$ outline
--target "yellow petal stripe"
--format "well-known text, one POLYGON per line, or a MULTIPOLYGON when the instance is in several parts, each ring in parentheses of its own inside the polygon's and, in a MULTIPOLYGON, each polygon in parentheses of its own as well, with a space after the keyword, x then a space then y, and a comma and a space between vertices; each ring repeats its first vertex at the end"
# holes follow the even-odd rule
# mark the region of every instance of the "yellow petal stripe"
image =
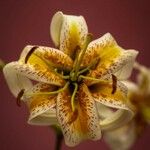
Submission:
POLYGON ((88 32, 87 30, 87 26, 85 21, 83 17, 81 16, 78 17, 74 16, 64 16, 64 18, 61 31, 60 38, 60 50, 65 51, 63 52, 72 57, 74 57, 75 53, 77 49, 75 48, 78 46, 82 48, 83 45, 85 41, 86 36, 88 32))

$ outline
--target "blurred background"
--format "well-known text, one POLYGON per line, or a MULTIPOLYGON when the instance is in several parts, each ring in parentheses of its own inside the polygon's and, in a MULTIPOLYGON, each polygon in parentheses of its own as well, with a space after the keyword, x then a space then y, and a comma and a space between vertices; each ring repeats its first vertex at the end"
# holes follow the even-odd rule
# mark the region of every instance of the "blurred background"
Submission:
MULTIPOLYGON (((79 15, 83 15, 87 22, 89 28, 89 32, 94 34, 94 38, 98 38, 107 32, 111 33, 122 47, 139 50, 138 62, 150 67, 150 17, 150 7, 149 0, 24 0, 0 0, 0 58, 3 59, 6 63, 12 61, 17 60, 22 50, 27 44, 48 46, 52 47, 54 46, 50 38, 49 27, 51 19, 54 13, 60 10, 67 14, 79 15)), ((53 150, 55 142, 55 133, 48 127, 43 127, 31 126, 27 124, 28 113, 26 108, 22 103, 22 107, 17 107, 15 99, 9 91, 1 71, 0 76, 0 146, 0 150, 53 150)), ((108 146, 101 140, 96 142, 88 141, 82 143, 78 146, 70 149, 77 150, 89 149, 100 150, 109 150, 108 146)), ((145 132, 134 145, 132 149, 135 150, 146 150, 150 149, 150 128, 147 128, 145 132)), ((70 148, 66 147, 64 143, 63 144, 62 150, 69 150, 70 148)))

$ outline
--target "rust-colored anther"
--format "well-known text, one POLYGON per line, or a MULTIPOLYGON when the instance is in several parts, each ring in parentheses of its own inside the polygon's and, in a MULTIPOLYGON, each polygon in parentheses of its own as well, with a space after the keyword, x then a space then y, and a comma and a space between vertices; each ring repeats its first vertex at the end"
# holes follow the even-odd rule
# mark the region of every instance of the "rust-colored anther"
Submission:
POLYGON ((111 94, 114 94, 116 92, 117 88, 117 77, 116 76, 112 74, 112 90, 111 94))
POLYGON ((17 106, 19 106, 20 108, 21 104, 21 97, 23 96, 25 89, 22 89, 18 94, 16 101, 17 106))
POLYGON ((27 63, 29 59, 32 54, 32 53, 39 47, 35 46, 33 47, 32 47, 30 51, 28 53, 25 58, 25 63, 27 63))

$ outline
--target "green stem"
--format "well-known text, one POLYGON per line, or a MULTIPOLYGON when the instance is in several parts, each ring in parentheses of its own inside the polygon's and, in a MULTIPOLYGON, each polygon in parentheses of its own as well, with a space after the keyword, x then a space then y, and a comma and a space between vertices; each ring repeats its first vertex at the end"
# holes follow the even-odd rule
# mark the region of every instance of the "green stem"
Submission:
POLYGON ((57 133, 56 131, 56 139, 55 146, 55 150, 61 150, 63 138, 63 134, 61 133, 57 133))
POLYGON ((56 136, 55 146, 55 150, 61 150, 61 148, 63 140, 63 134, 59 126, 55 125, 50 126, 54 129, 56 136))

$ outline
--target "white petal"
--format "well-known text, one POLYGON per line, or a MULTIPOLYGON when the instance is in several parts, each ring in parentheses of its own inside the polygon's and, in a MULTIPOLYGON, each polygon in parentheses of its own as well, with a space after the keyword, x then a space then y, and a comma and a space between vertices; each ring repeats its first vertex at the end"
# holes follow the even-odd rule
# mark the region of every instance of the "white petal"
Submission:
POLYGON ((139 72, 137 76, 137 80, 139 88, 139 92, 141 92, 141 94, 148 94, 146 95, 150 94, 150 68, 144 66, 139 64, 137 62, 134 64, 135 70, 136 68, 139 72))
POLYGON ((50 27, 52 39, 54 42, 56 46, 60 46, 60 50, 61 50, 68 55, 72 57, 77 46, 82 47, 85 41, 88 31, 86 23, 84 18, 81 16, 65 15, 61 12, 57 12, 54 16, 51 23, 51 27, 50 27))
POLYGON ((49 92, 54 91, 56 87, 55 86, 43 83, 39 83, 35 85, 30 89, 25 92, 23 96, 24 100, 24 102, 26 102, 28 107, 29 107, 30 114, 29 118, 28 123, 34 125, 48 125, 57 124, 56 111, 56 95, 36 95, 36 93, 38 94, 40 92, 49 92))
POLYGON ((20 91, 23 89, 27 90, 31 88, 32 86, 32 85, 31 81, 27 78, 16 72, 12 66, 12 63, 10 63, 6 65, 5 66, 3 69, 4 76, 6 80, 10 90, 15 97, 17 97, 20 91))
POLYGON ((115 130, 109 131, 105 131, 104 134, 104 139, 108 145, 112 150, 127 150, 131 148, 131 147, 134 143, 137 137, 136 136, 136 131, 134 122, 133 121, 123 126, 122 127, 115 130))
POLYGON ((133 118, 134 114, 134 108, 128 101, 127 94, 127 90, 125 86, 120 82, 118 82, 116 90, 113 94, 112 91, 112 83, 107 82, 105 83, 101 83, 94 85, 91 87, 91 91, 92 95, 95 100, 96 101, 108 107, 104 107, 104 111, 103 113, 100 109, 99 112, 98 110, 100 118, 102 117, 102 119, 100 119, 100 124, 102 129, 105 130, 115 129, 116 128, 121 126, 129 121, 133 118), (110 113, 111 107, 112 108, 118 109, 116 110, 118 111, 110 113), (110 110, 107 111, 107 109, 110 109, 110 110), (105 113, 107 114, 104 114, 105 113))
POLYGON ((41 107, 37 107, 36 109, 32 110, 32 114, 31 112, 28 120, 28 123, 32 125, 36 125, 47 126, 54 125, 58 124, 56 116, 56 110, 51 108, 54 107, 50 105, 52 104, 47 105, 49 104, 46 105, 41 107))
POLYGON ((52 68, 57 68, 67 70, 71 70, 73 66, 73 62, 72 59, 61 51, 57 49, 49 47, 43 46, 37 46, 31 45, 27 45, 23 50, 20 57, 19 62, 25 63, 25 61, 26 57, 30 50, 34 49, 34 51, 30 57, 27 63, 32 64, 40 62, 43 64, 45 63, 45 65, 50 66, 52 68), (31 61, 31 57, 34 57, 33 61, 31 61), (38 62, 35 61, 35 58, 38 59, 38 62))
POLYGON ((124 110, 122 109, 120 109, 110 115, 108 118, 106 118, 101 121, 100 120, 100 125, 103 131, 104 130, 108 130, 106 131, 110 130, 117 129, 117 128, 122 126, 130 121, 134 116, 134 115, 133 111, 132 111, 128 109, 129 110, 124 109, 124 110))
POLYGON ((127 80, 121 82, 128 88, 129 93, 132 92, 138 92, 139 89, 138 88, 137 84, 135 84, 135 83, 128 80, 126 81, 127 80))
MULTIPOLYGON (((87 65, 90 59, 94 60, 95 57, 99 56, 99 61, 97 64, 96 68, 95 68, 87 75, 90 77, 102 79, 109 79, 111 76, 113 74, 117 76, 117 78, 119 78, 123 79, 129 77, 131 73, 133 66, 133 64, 138 53, 137 51, 133 50, 125 50, 117 44, 115 40, 111 35, 111 34, 108 33, 96 40, 91 42, 88 47, 87 50, 88 55, 83 59, 83 62, 87 65)), ((96 81, 86 81, 85 79, 86 84, 90 85, 96 83, 96 81)))
POLYGON ((50 31, 51 37, 55 45, 58 47, 60 43, 60 36, 62 25, 64 18, 64 17, 63 13, 59 11, 60 12, 58 12, 53 16, 50 27, 50 31))
POLYGON ((125 65, 117 72, 114 74, 116 75, 118 79, 123 80, 129 78, 132 72, 133 66, 136 58, 138 54, 138 51, 134 50, 129 50, 127 51, 128 55, 128 59, 125 65))
POLYGON ((76 96, 76 111, 73 112, 71 106, 71 94, 69 91, 69 89, 58 94, 57 99, 57 115, 58 121, 62 129, 62 131, 64 135, 65 141, 68 146, 74 146, 78 144, 82 141, 86 139, 97 140, 101 138, 101 133, 97 111, 95 107, 95 103, 86 85, 81 85, 79 88, 79 90, 76 96))
POLYGON ((60 77, 56 75, 52 72, 46 68, 46 69, 41 67, 37 64, 33 65, 20 63, 16 62, 13 62, 9 64, 9 67, 11 67, 11 70, 15 72, 17 73, 15 74, 19 74, 26 77, 36 81, 42 82, 50 84, 54 84, 55 85, 60 86, 64 84, 64 80, 60 78, 60 77))

